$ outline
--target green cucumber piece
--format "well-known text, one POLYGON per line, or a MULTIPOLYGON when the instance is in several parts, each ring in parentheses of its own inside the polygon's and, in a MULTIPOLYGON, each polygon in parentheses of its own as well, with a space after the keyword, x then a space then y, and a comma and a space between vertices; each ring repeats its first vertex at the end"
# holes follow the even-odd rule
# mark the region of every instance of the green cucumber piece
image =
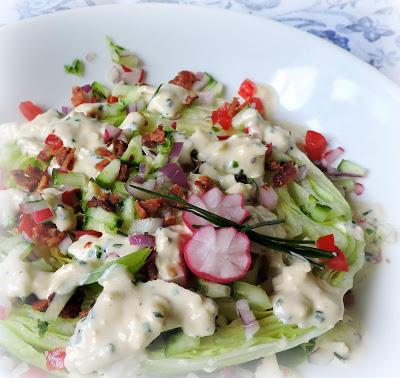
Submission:
POLYGON ((96 81, 94 81, 91 86, 92 86, 92 92, 101 96, 102 97, 106 98, 110 96, 111 92, 110 89, 109 89, 100 83, 96 81))
POLYGON ((241 281, 237 281, 233 283, 233 290, 234 294, 233 295, 235 299, 246 299, 248 302, 251 308, 261 311, 266 310, 271 308, 272 306, 269 299, 267 294, 264 289, 259 286, 252 285, 241 281))
POLYGON ((94 208, 89 208, 86 210, 84 224, 84 229, 89 230, 93 230, 112 234, 116 234, 119 228, 122 224, 121 218, 116 214, 112 212, 108 212, 99 206, 94 208))
POLYGON ((228 286, 208 281, 202 279, 198 279, 198 290, 201 294, 210 298, 224 298, 229 297, 231 292, 231 288, 228 286))
POLYGON ((121 165, 121 161, 117 159, 114 159, 104 168, 98 176, 97 175, 96 181, 98 185, 105 189, 111 189, 113 185, 115 182, 120 170, 121 165))
POLYGON ((337 168, 339 172, 347 173, 356 175, 365 176, 367 172, 367 170, 359 165, 351 161, 343 159, 339 164, 337 168))
POLYGON ((166 344, 165 355, 167 357, 171 356, 175 357, 181 353, 184 353, 200 346, 200 337, 194 337, 185 335, 182 331, 178 333, 174 334, 169 337, 166 344))
POLYGON ((142 153, 142 140, 140 135, 133 137, 130 141, 126 150, 122 156, 121 157, 121 161, 127 164, 139 164, 143 161, 144 157, 142 153))
POLYGON ((334 181, 335 186, 342 189, 347 193, 353 192, 355 187, 355 182, 353 179, 349 178, 344 178, 342 179, 341 179, 334 181))
POLYGON ((231 298, 218 298, 214 300, 217 305, 218 309, 218 314, 223 316, 230 322, 238 318, 238 315, 235 301, 231 298))
POLYGON ((52 180, 53 184, 57 186, 59 185, 63 185, 84 189, 88 184, 88 180, 86 176, 82 173, 74 172, 62 172, 56 169, 53 169, 52 174, 52 180))
POLYGON ((126 189, 124 183, 120 181, 116 181, 114 185, 112 191, 114 193, 121 197, 121 198, 126 199, 129 195, 129 194, 126 189))
POLYGON ((131 196, 129 196, 124 201, 118 214, 122 220, 122 222, 121 231, 128 234, 130 230, 131 226, 133 220, 136 219, 135 212, 135 204, 136 200, 131 196))

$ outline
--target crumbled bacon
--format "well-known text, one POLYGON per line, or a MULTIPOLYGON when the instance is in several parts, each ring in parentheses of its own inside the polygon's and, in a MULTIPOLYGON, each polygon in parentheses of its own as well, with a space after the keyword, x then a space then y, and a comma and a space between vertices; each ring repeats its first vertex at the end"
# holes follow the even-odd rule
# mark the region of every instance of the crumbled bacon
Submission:
POLYGON ((84 103, 93 103, 98 101, 98 97, 97 99, 96 96, 91 96, 85 93, 85 92, 82 88, 78 86, 74 86, 72 89, 72 93, 71 102, 74 107, 76 107, 84 103))
POLYGON ((37 157, 40 160, 46 162, 50 162, 51 160, 54 156, 54 151, 47 146, 45 148, 40 151, 37 157))
POLYGON ((165 142, 165 133, 160 125, 155 131, 148 133, 144 134, 142 138, 142 144, 146 146, 147 147, 152 148, 159 144, 161 144, 165 142))
POLYGON ((106 158, 106 157, 111 159, 111 160, 115 159, 115 157, 113 153, 106 148, 104 147, 97 147, 95 151, 96 155, 106 158))
POLYGON ((60 317, 64 319, 74 319, 79 316, 81 310, 81 306, 83 302, 84 298, 84 294, 83 289, 79 288, 78 288, 73 295, 69 300, 63 309, 60 314, 60 317))
POLYGON ((171 193, 176 195, 183 199, 185 199, 186 198, 185 191, 182 187, 177 184, 174 184, 170 189, 170 191, 171 193))
POLYGON ((281 165, 277 160, 271 160, 267 161, 266 159, 265 164, 265 169, 269 171, 278 171, 276 170, 280 169, 281 165))
POLYGON ((45 300, 37 300, 32 303, 32 308, 37 311, 44 312, 46 311, 48 307, 50 302, 48 299, 43 299, 45 300))
POLYGON ((141 273, 147 276, 148 280, 156 280, 158 277, 158 271, 157 267, 155 263, 157 255, 157 253, 153 250, 147 259, 146 262, 140 271, 140 273, 141 273))
POLYGON ((278 171, 274 174, 272 178, 274 188, 275 187, 279 187, 284 186, 288 184, 296 178, 298 171, 293 161, 287 161, 282 164, 278 171))
POLYGON ((177 223, 176 215, 171 215, 164 218, 164 226, 166 227, 174 225, 177 223))
POLYGON ((73 165, 75 161, 75 154, 76 148, 65 147, 63 146, 55 151, 55 155, 57 162, 60 166, 62 168, 69 171, 73 169, 73 165))
POLYGON ((142 207, 138 201, 136 201, 135 204, 135 213, 138 217, 140 219, 145 219, 147 216, 146 210, 142 207))
POLYGON ((110 160, 106 159, 101 160, 99 163, 98 162, 95 166, 96 170, 102 171, 110 162, 110 160))
POLYGON ((38 224, 33 227, 32 233, 32 239, 36 245, 49 247, 49 248, 57 246, 65 237, 65 233, 58 230, 54 225, 46 224, 38 224))
POLYGON ((188 90, 190 90, 197 79, 193 72, 189 71, 180 71, 175 77, 175 78, 169 81, 170 84, 174 84, 178 86, 180 86, 188 90))
POLYGON ((48 187, 50 180, 50 178, 48 174, 44 173, 42 177, 39 182, 37 189, 40 193, 41 192, 46 188, 48 187))
POLYGON ((118 181, 126 182, 128 179, 129 178, 128 167, 126 164, 121 164, 120 169, 118 175, 116 179, 118 181))
POLYGON ((232 101, 229 103, 227 103, 227 113, 230 117, 234 117, 241 109, 241 107, 240 103, 236 97, 234 97, 232 101))
POLYGON ((194 93, 189 93, 188 95, 183 102, 183 105, 187 105, 191 104, 194 100, 198 98, 198 97, 199 96, 194 93))
POLYGON ((119 196, 115 194, 111 193, 103 193, 97 197, 92 197, 92 199, 87 202, 87 207, 89 208, 100 207, 109 212, 113 212, 116 210, 116 206, 120 200, 119 196))
POLYGON ((37 188, 41 180, 43 175, 43 171, 36 167, 30 166, 24 170, 18 169, 11 172, 12 175, 17 184, 27 189, 32 192, 37 188))
POLYGON ((89 312, 89 310, 82 310, 81 312, 80 310, 79 317, 80 318, 82 318, 80 319, 87 317, 87 316, 89 312))
POLYGON ((145 201, 140 201, 140 206, 147 212, 145 213, 151 216, 154 216, 156 213, 162 206, 164 202, 162 198, 151 198, 153 199, 143 200, 145 201))
POLYGON ((112 143, 113 147, 113 151, 116 158, 120 158, 126 150, 128 145, 128 144, 121 140, 118 140, 114 139, 112 143))
POLYGON ((204 176, 200 176, 194 183, 202 192, 206 192, 215 187, 216 185, 213 179, 212 179, 208 176, 202 175, 204 176))

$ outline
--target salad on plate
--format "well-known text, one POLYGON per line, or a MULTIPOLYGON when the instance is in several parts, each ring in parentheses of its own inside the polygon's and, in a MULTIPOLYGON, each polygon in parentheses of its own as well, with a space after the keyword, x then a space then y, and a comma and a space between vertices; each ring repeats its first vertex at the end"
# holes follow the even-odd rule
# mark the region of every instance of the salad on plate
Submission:
MULTIPOLYGON (((364 259, 364 231, 352 220, 352 209, 343 194, 351 192, 361 194, 363 186, 355 180, 365 174, 364 168, 344 159, 334 168, 343 148, 329 149, 326 137, 310 129, 300 141, 272 119, 279 98, 273 88, 245 78, 233 99, 225 99, 223 85, 206 72, 183 71, 157 86, 146 85, 144 71, 137 56, 107 38, 114 64, 109 74, 111 87, 97 82, 72 89, 71 107, 45 111, 30 101, 21 102, 20 109, 28 122, 1 125, 0 256, 0 346, 7 354, 28 364, 23 377, 54 375, 124 377, 173 375, 200 370, 210 371, 267 356, 301 345, 309 347, 315 338, 327 332, 344 318, 343 296, 352 288, 354 275, 362 266, 364 259)), ((85 62, 76 60, 64 70, 70 74, 82 75, 85 62)), ((346 359, 346 350, 334 352, 346 359)), ((86 56, 87 64, 94 56, 86 56)))

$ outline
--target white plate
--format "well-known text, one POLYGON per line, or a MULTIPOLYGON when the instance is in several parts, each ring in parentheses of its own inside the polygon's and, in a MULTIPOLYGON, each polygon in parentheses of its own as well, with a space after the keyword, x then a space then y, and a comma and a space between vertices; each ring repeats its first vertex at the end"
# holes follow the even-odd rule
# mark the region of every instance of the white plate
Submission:
MULTIPOLYGON (((63 12, 26 21, 0 29, 0 123, 20 118, 16 107, 21 100, 30 99, 46 107, 68 104, 71 86, 105 78, 110 63, 104 40, 106 34, 111 35, 117 42, 134 50, 142 58, 149 73, 148 82, 156 84, 171 78, 181 69, 206 70, 235 89, 245 76, 272 84, 280 94, 281 102, 279 117, 326 133, 335 142, 346 147, 349 157, 369 168, 370 172, 363 201, 381 204, 385 220, 397 228, 400 224, 399 176, 400 150, 400 89, 372 68, 340 49, 314 37, 271 21, 239 14, 202 8, 151 4, 136 6, 104 6, 63 12), (76 57, 84 57, 88 51, 95 51, 99 57, 92 63, 88 64, 86 77, 81 80, 63 73, 63 65, 72 61, 76 57)), ((325 367, 307 366, 302 370, 305 377, 397 377, 398 341, 400 334, 400 299, 396 290, 400 290, 400 255, 396 244, 385 249, 385 256, 390 257, 391 264, 383 263, 363 282, 356 295, 357 307, 363 326, 363 346, 350 362, 325 367)))

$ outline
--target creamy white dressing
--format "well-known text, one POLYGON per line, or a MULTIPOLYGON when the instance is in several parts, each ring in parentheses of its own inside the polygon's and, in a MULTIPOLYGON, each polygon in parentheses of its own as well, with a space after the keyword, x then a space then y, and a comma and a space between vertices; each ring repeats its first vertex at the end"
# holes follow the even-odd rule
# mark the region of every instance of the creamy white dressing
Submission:
POLYGON ((133 131, 138 131, 145 125, 146 121, 145 119, 140 113, 136 112, 130 112, 121 124, 119 128, 123 130, 123 134, 129 139, 132 135, 133 131))
POLYGON ((158 113, 165 117, 170 118, 175 117, 182 108, 184 106, 184 102, 190 92, 183 87, 168 83, 166 84, 162 84, 158 91, 150 101, 148 104, 147 109, 151 112, 158 113))
POLYGON ((41 271, 36 265, 28 262, 22 261, 20 254, 11 252, 4 259, 0 264, 0 276, 3 280, 3 284, 0 287, 0 292, 10 299, 20 297, 25 297, 33 293, 40 299, 47 299, 52 293, 61 294, 67 294, 73 290, 84 282, 88 274, 94 268, 89 264, 80 264, 76 262, 64 265, 54 273, 41 271))
POLYGON ((344 309, 342 299, 342 290, 331 286, 313 275, 310 264, 295 258, 291 265, 279 264, 280 274, 273 278, 272 282, 274 291, 273 302, 273 309, 274 315, 284 323, 293 324, 297 324, 300 328, 305 328, 313 326, 321 328, 331 328, 342 318, 344 309))
POLYGON ((159 228, 155 234, 155 245, 157 253, 156 260, 155 262, 158 270, 158 278, 167 281, 174 281, 176 282, 184 279, 185 274, 183 269, 181 257, 180 246, 181 235, 188 232, 187 227, 180 225, 176 225, 171 227, 159 228))
POLYGON ((115 367, 121 365, 125 366, 129 365, 130 369, 123 371, 119 370, 121 377, 134 377, 138 366, 145 358, 145 348, 163 331, 180 327, 187 336, 205 336, 213 334, 215 330, 215 317, 217 313, 217 308, 213 301, 181 287, 173 283, 159 280, 133 284, 130 275, 121 267, 116 266, 101 279, 100 283, 104 288, 86 319, 79 322, 76 327, 75 332, 66 350, 65 366, 70 373, 89 374, 95 371, 100 375, 104 374, 111 377, 115 367))
POLYGON ((82 236, 68 247, 68 254, 74 257, 76 260, 84 262, 106 260, 112 260, 127 255, 140 249, 140 246, 134 246, 129 243, 129 238, 121 235, 115 235, 103 234, 100 238, 89 235, 84 235, 82 236))
POLYGON ((206 162, 216 170, 222 174, 237 174, 242 170, 247 177, 252 178, 263 177, 265 169, 264 164, 265 160, 266 146, 261 143, 261 141, 246 135, 235 135, 223 141, 219 141, 215 136, 198 129, 190 138, 194 146, 197 150, 199 159, 206 162))
POLYGON ((25 199, 26 193, 19 189, 9 188, 11 189, 0 190, 0 226, 6 227, 15 222, 15 218, 19 212, 19 204, 25 199))

